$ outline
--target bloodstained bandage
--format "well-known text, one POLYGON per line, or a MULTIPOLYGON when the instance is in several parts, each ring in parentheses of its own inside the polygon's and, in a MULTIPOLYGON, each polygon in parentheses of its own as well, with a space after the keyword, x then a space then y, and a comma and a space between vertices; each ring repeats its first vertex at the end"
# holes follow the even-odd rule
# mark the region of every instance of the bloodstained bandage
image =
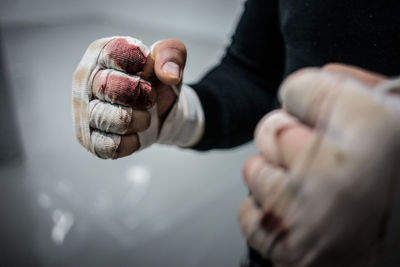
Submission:
POLYGON ((123 38, 117 38, 107 44, 104 50, 105 54, 107 55, 110 62, 115 68, 123 71, 130 74, 135 74, 140 71, 142 71, 144 66, 146 62, 148 51, 142 51, 142 47, 133 45, 123 38))
POLYGON ((97 99, 109 102, 114 104, 118 104, 128 106, 139 109, 147 109, 151 107, 155 104, 155 94, 152 90, 152 85, 148 82, 135 75, 129 75, 116 70, 106 69, 108 70, 101 70, 95 75, 93 83, 93 94, 97 99))
MULTIPOLYGON (((73 121, 75 129, 75 133, 78 140, 84 147, 101 158, 110 158, 114 157, 120 142, 120 136, 115 134, 107 133, 99 133, 91 138, 89 102, 94 98, 92 91, 93 79, 99 70, 112 69, 131 74, 135 74, 143 69, 146 59, 150 52, 149 48, 140 41, 131 37, 111 37, 97 40, 92 43, 86 51, 73 77, 72 95, 73 99, 73 121), (107 147, 99 148, 95 136, 106 135, 114 142, 108 142, 107 147), (96 142, 96 150, 93 142, 96 142), (95 151, 101 151, 101 155, 95 151)), ((149 98, 146 94, 150 91, 151 85, 143 82, 142 89, 135 96, 135 100, 140 101, 144 99, 149 98)), ((149 104, 145 103, 146 107, 149 104)))

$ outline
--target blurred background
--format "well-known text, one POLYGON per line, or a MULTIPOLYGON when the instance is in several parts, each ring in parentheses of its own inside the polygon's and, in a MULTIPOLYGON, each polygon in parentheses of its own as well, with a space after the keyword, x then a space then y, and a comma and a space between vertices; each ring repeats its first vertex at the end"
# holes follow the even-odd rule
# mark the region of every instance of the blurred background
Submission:
POLYGON ((221 58, 243 8, 243 0, 148 0, 144 1, 130 0, 99 1, 81 0, 0 0, 0 262, 1 266, 100 266, 238 266, 246 254, 245 242, 242 238, 236 219, 237 206, 247 193, 241 177, 241 167, 245 159, 255 151, 254 145, 249 144, 233 150, 213 151, 204 153, 157 145, 127 158, 114 161, 97 159, 78 145, 73 134, 71 108, 71 84, 72 74, 89 43, 98 38, 115 35, 129 35, 139 38, 149 45, 157 40, 170 37, 181 39, 188 47, 188 60, 185 76, 185 82, 195 82, 221 58))

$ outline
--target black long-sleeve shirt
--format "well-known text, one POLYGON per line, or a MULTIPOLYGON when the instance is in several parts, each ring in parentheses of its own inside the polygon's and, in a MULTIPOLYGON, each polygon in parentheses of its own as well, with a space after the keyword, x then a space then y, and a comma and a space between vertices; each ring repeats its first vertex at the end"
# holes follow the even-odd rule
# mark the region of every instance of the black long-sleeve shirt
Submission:
POLYGON ((332 62, 339 62, 353 65, 390 76, 400 74, 400 1, 379 1, 365 0, 361 1, 343 0, 248 0, 245 5, 245 9, 232 40, 220 64, 213 69, 202 79, 192 86, 199 96, 205 112, 205 133, 202 139, 194 149, 205 150, 216 148, 228 148, 239 145, 251 139, 256 124, 263 115, 277 106, 276 94, 278 86, 287 75, 298 69, 308 66, 320 66, 332 62))
MULTIPOLYGON (((354 1, 348 0, 248 0, 245 5, 245 9, 232 40, 220 64, 214 68, 196 84, 192 85, 200 98, 205 114, 205 132, 203 138, 193 149, 206 150, 216 148, 228 148, 242 144, 252 138, 255 126, 262 116, 274 108, 278 107, 277 94, 278 86, 287 75, 303 67, 318 66, 333 62, 338 62, 353 65, 389 76, 400 75, 400 1, 370 0, 354 1)), ((384 247, 387 253, 383 253, 385 257, 383 266, 397 266, 398 262, 393 259, 399 258, 393 243, 400 246, 397 227, 390 227, 395 222, 400 220, 400 212, 394 209, 388 232, 389 240, 384 247)), ((268 261, 264 260, 256 253, 250 250, 249 266, 272 266, 268 261)), ((400 204, 400 189, 397 194, 400 204)), ((394 203, 393 207, 400 206, 394 203)))

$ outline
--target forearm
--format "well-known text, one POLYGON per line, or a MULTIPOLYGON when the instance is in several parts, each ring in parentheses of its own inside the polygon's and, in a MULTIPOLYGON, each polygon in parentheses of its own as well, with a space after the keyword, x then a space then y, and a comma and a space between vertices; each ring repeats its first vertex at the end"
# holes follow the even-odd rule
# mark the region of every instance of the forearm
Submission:
POLYGON ((246 71, 241 67, 234 64, 230 58, 225 58, 223 62, 217 67, 210 71, 199 83, 191 85, 197 94, 199 98, 203 108, 205 120, 204 133, 199 143, 192 148, 199 150, 207 150, 215 148, 230 148, 244 143, 250 140, 253 136, 253 132, 256 124, 263 115, 273 108, 276 97, 275 89, 279 86, 273 82, 268 82, 260 79, 250 71, 246 71), (255 82, 258 78, 259 83, 255 82))
POLYGON ((194 149, 201 150, 206 150, 214 148, 230 148, 244 143, 250 140, 253 136, 254 127, 261 117, 276 106, 276 91, 281 81, 284 62, 284 50, 279 28, 278 9, 276 1, 250 0, 246 2, 245 9, 234 34, 231 42, 221 63, 204 76, 198 83, 191 85, 199 97, 204 111, 205 123, 204 135, 194 149))

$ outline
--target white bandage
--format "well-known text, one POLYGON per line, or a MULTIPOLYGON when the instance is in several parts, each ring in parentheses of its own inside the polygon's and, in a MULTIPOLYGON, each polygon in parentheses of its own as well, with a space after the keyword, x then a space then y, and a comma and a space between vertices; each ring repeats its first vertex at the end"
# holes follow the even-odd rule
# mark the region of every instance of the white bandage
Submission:
POLYGON ((106 133, 95 130, 93 130, 90 137, 91 139, 89 150, 99 157, 105 159, 109 158, 113 159, 117 156, 116 153, 118 149, 120 142, 121 139, 119 135, 106 133))
POLYGON ((130 107, 112 104, 95 99, 89 102, 89 108, 90 116, 89 114, 90 122, 90 127, 96 129, 101 129, 102 131, 115 133, 118 134, 125 134, 132 120, 132 108, 130 107))
POLYGON ((178 96, 178 99, 171 109, 164 122, 160 131, 160 133, 157 137, 158 125, 158 116, 155 108, 150 110, 151 118, 151 123, 149 128, 144 132, 138 133, 142 149, 156 142, 161 144, 174 145, 182 147, 189 147, 194 145, 199 141, 203 134, 204 128, 204 113, 199 98, 192 88, 186 85, 183 85, 178 96))
POLYGON ((183 85, 177 102, 173 107, 165 120, 159 136, 158 142, 162 144, 175 145, 182 147, 190 147, 194 145, 199 141, 203 134, 204 128, 204 113, 199 98, 192 88, 186 85, 183 85))

